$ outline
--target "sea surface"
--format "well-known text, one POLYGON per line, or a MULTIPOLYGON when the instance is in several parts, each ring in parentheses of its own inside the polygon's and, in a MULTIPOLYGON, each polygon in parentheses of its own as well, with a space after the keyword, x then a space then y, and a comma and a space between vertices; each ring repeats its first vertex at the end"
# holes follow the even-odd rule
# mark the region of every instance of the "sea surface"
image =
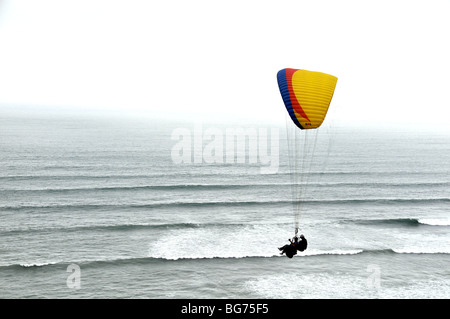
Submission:
POLYGON ((4 111, 0 110, 0 298, 355 298, 450 298, 450 133, 409 129, 324 127, 312 159, 318 163, 306 172, 307 176, 302 185, 302 208, 299 220, 300 231, 308 240, 308 249, 291 259, 280 255, 278 249, 294 235, 294 211, 290 165, 287 159, 286 133, 283 126, 230 122, 218 124, 192 121, 176 122, 134 117, 34 111, 4 111), (252 134, 239 162, 239 149, 234 160, 226 144, 227 129, 250 129, 252 134), (268 173, 268 158, 259 153, 254 158, 255 144, 258 152, 266 150, 273 166, 268 173))

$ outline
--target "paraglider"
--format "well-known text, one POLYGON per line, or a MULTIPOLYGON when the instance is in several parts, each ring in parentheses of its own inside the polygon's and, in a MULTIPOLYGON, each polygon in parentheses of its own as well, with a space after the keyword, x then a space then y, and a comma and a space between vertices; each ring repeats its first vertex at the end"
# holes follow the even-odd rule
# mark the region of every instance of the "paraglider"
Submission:
POLYGON ((304 251, 307 247, 307 241, 303 234, 301 234, 300 237, 300 241, 299 241, 297 236, 294 236, 293 240, 289 239, 290 244, 288 245, 284 245, 283 247, 277 248, 281 251, 280 253, 281 255, 286 254, 287 257, 290 258, 297 254, 297 251, 304 251))
POLYGON ((279 71, 277 75, 278 86, 285 106, 290 118, 289 123, 286 123, 288 135, 289 164, 291 172, 292 195, 293 199, 295 220, 295 232, 294 241, 290 240, 291 244, 283 246, 280 250, 290 258, 299 251, 305 250, 307 246, 306 238, 301 234, 301 246, 299 250, 299 242, 295 243, 300 225, 300 218, 301 208, 303 200, 302 195, 307 185, 308 170, 310 169, 316 143, 317 137, 316 129, 322 125, 326 115, 333 96, 337 81, 337 77, 324 73, 299 69, 286 68, 279 71))

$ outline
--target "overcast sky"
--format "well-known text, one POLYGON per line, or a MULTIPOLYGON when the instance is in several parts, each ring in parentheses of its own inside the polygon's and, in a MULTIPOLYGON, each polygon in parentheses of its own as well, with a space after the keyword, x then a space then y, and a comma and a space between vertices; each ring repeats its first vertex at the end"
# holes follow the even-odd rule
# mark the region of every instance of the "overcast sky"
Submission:
POLYGON ((450 0, 398 1, 394 0, 356 1, 284 1, 246 0, 208 1, 182 0, 178 1, 22 0, 0 0, 0 105, 49 105, 58 107, 105 108, 128 111, 139 110, 167 116, 216 116, 252 117, 264 119, 284 119, 284 111, 276 80, 277 71, 286 67, 325 72, 339 77, 331 106, 332 116, 342 123, 402 123, 417 126, 450 125, 450 0))

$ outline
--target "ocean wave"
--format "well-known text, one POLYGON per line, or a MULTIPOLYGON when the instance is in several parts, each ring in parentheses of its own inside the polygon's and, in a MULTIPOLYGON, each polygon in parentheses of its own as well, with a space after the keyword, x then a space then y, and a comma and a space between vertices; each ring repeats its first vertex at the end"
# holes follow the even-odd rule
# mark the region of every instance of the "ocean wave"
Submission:
POLYGON ((5 210, 17 211, 22 210, 49 209, 70 209, 85 210, 108 209, 146 209, 168 207, 180 208, 181 207, 199 207, 222 206, 240 206, 284 204, 291 204, 291 201, 281 200, 277 201, 181 201, 159 202, 140 204, 66 204, 42 205, 22 205, 0 206, 0 209, 5 210))
POLYGON ((395 218, 393 219, 350 219, 341 221, 341 223, 350 223, 364 225, 379 225, 394 226, 399 227, 397 226, 413 227, 422 225, 433 226, 450 226, 450 220, 446 219, 432 218, 395 218))
MULTIPOLYGON (((450 250, 442 249, 424 249, 426 248, 418 249, 388 249, 343 249, 321 250, 315 250, 313 249, 298 253, 294 258, 320 257, 332 255, 359 255, 361 254, 366 255, 395 254, 450 254, 450 250)), ((160 255, 150 257, 156 260, 164 260, 171 261, 184 260, 217 259, 236 259, 259 258, 273 258, 286 257, 283 255, 269 253, 265 255, 260 254, 250 255, 246 254, 240 255, 221 256, 217 255, 205 256, 168 256, 160 255)))
MULTIPOLYGON (((245 259, 288 258, 277 253, 268 253, 265 255, 260 254, 256 255, 244 255, 216 256, 175 256, 169 257, 159 256, 137 257, 123 257, 72 261, 58 261, 38 262, 20 263, 0 266, 0 269, 5 268, 13 268, 26 269, 52 267, 66 267, 72 264, 76 264, 82 267, 101 267, 106 264, 144 264, 166 262, 180 262, 192 260, 222 260, 245 259)), ((299 252, 294 258, 319 258, 332 255, 346 257, 344 256, 367 255, 400 254, 418 254, 445 255, 450 254, 450 249, 434 248, 436 249, 428 248, 382 249, 367 250, 363 249, 343 249, 321 250, 307 250, 303 252, 299 252)))
MULTIPOLYGON (((162 222, 164 223, 135 223, 113 224, 102 224, 63 226, 51 226, 47 227, 37 226, 28 226, 24 227, 19 225, 10 229, 3 229, 1 234, 10 236, 14 234, 29 233, 64 232, 102 232, 106 231, 113 232, 123 232, 141 230, 181 230, 185 229, 232 228, 247 227, 261 224, 248 223, 202 222, 192 223, 188 222, 176 223, 162 222)), ((411 218, 399 218, 395 219, 349 219, 338 221, 342 224, 371 225, 375 226, 410 227, 426 226, 435 227, 445 227, 450 226, 450 220, 446 219, 432 218, 423 219, 411 218)), ((263 225, 272 227, 277 225, 281 227, 287 225, 275 222, 268 224, 266 221, 263 225)))
MULTIPOLYGON (((98 192, 136 191, 142 190, 171 191, 179 190, 184 191, 197 191, 234 190, 264 188, 269 188, 292 187, 292 183, 232 183, 189 183, 171 184, 149 185, 126 185, 104 186, 88 186, 70 187, 18 188, 11 187, 0 189, 0 193, 18 192, 25 193, 57 193, 98 192)), ((376 182, 318 182, 308 183, 308 188, 347 187, 358 187, 373 188, 404 187, 410 188, 421 187, 445 187, 450 186, 450 182, 408 183, 376 182)))
POLYGON ((6 264, 0 265, 0 270, 3 269, 24 269, 22 270, 31 269, 44 268, 46 267, 58 265, 64 263, 61 261, 43 261, 41 262, 31 261, 29 262, 21 262, 9 264, 6 264))
MULTIPOLYGON (((242 254, 227 254, 223 255, 215 254, 211 254, 210 256, 188 255, 175 255, 167 256, 163 254, 159 255, 152 256, 152 258, 164 260, 170 260, 174 261, 179 260, 216 259, 236 259, 259 258, 273 258, 286 257, 278 253, 272 252, 265 254, 257 254, 253 255, 244 253, 242 254)), ((295 256, 300 257, 314 256, 327 255, 354 255, 359 254, 363 252, 363 250, 355 249, 335 249, 333 250, 309 250, 302 252, 300 252, 295 256)))
POLYGON ((19 192, 42 193, 58 193, 81 192, 89 191, 90 192, 109 191, 113 192, 118 191, 126 191, 149 190, 161 190, 165 191, 178 190, 191 190, 195 191, 202 190, 213 190, 236 189, 259 187, 263 187, 284 186, 282 185, 291 186, 288 184, 279 184, 275 185, 271 184, 177 184, 175 185, 157 185, 125 186, 94 187, 82 187, 60 188, 48 188, 26 189, 12 189, 0 190, 0 192, 19 192))
MULTIPOLYGON (((269 253, 265 255, 244 255, 214 256, 177 256, 169 257, 159 256, 137 257, 122 257, 87 260, 71 261, 60 261, 56 262, 52 261, 46 262, 36 262, 20 263, 0 266, 0 268, 17 268, 22 269, 39 268, 43 268, 51 266, 67 266, 71 264, 78 264, 79 266, 90 267, 100 267, 106 264, 143 264, 163 262, 172 262, 194 260, 217 260, 240 259, 271 258, 287 258, 277 253, 269 253)), ((309 253, 303 252, 296 256, 309 256, 332 255, 352 255, 361 253, 363 250, 332 250, 328 251, 312 251, 309 253)))
POLYGON ((450 254, 450 247, 445 247, 425 248, 419 247, 415 248, 411 247, 409 248, 396 249, 392 249, 394 253, 401 254, 450 254))
POLYGON ((116 231, 121 232, 121 231, 150 230, 164 230, 169 229, 171 230, 209 228, 214 227, 218 228, 233 227, 240 227, 249 226, 244 224, 222 223, 168 223, 152 224, 139 223, 135 224, 123 224, 89 225, 66 227, 30 227, 20 228, 20 227, 8 230, 3 230, 2 235, 9 234, 7 235, 22 233, 59 232, 72 232, 85 231, 89 232, 116 231))
POLYGON ((0 206, 0 210, 11 211, 46 209, 70 209, 85 210, 108 209, 146 209, 170 207, 174 208, 193 207, 231 207, 281 205, 291 205, 296 203, 304 205, 364 205, 368 204, 377 205, 395 205, 407 204, 424 205, 434 203, 441 203, 445 204, 450 202, 450 198, 426 198, 422 199, 384 198, 374 199, 340 199, 318 200, 307 200, 295 202, 288 200, 272 200, 238 201, 179 201, 159 202, 140 204, 75 204, 33 205, 16 205, 0 206))
POLYGON ((133 179, 140 179, 157 178, 166 176, 166 174, 158 173, 153 174, 135 174, 137 175, 129 174, 130 175, 122 174, 93 175, 86 174, 86 175, 79 174, 81 175, 68 174, 66 175, 63 174, 59 175, 12 175, 0 176, 0 180, 9 181, 26 181, 33 180, 48 181, 69 180, 73 181, 78 180, 101 180, 122 179, 126 180, 133 179))
MULTIPOLYGON (((132 179, 140 179, 176 177, 186 177, 195 176, 205 178, 248 176, 260 176, 260 170, 251 171, 247 170, 243 171, 234 171, 226 170, 208 171, 178 170, 174 171, 172 170, 162 173, 156 170, 139 174, 134 174, 107 172, 100 174, 94 172, 90 174, 84 171, 79 174, 73 173, 83 168, 92 166, 79 165, 75 166, 68 165, 66 166, 54 166, 42 167, 45 169, 63 169, 56 174, 49 174, 48 171, 43 171, 42 174, 37 173, 33 174, 18 174, 0 175, 0 180, 11 181, 20 180, 18 181, 29 180, 68 180, 104 180, 121 179, 125 180, 132 179)), ((318 171, 302 172, 302 174, 321 177, 328 176, 356 176, 360 177, 383 176, 390 176, 397 175, 402 176, 406 174, 410 176, 416 174, 422 176, 440 176, 448 171, 430 171, 412 172, 408 170, 382 171, 351 170, 347 171, 318 171)), ((280 177, 289 176, 292 174, 289 167, 287 171, 280 171, 275 175, 280 177)), ((419 185, 448 184, 448 182, 443 181, 439 182, 432 182, 418 183, 419 185)), ((386 183, 394 185, 404 183, 394 182, 386 183)), ((223 167, 224 164, 215 167, 223 167)), ((279 166, 283 168, 284 164, 279 166)))

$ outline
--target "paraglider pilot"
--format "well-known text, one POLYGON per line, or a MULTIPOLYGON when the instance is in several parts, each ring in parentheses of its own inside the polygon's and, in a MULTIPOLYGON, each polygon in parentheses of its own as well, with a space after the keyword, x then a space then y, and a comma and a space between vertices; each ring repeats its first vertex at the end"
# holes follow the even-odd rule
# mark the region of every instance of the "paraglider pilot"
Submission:
POLYGON ((307 241, 303 234, 301 234, 300 237, 300 241, 298 242, 297 249, 298 250, 302 252, 302 251, 306 250, 307 246, 307 241))
POLYGON ((281 251, 280 255, 286 254, 287 257, 290 258, 297 254, 297 250, 300 251, 304 251, 307 247, 307 241, 303 234, 301 234, 300 237, 300 242, 298 241, 298 237, 294 236, 292 240, 288 239, 290 243, 289 245, 284 245, 283 247, 277 248, 281 251))

